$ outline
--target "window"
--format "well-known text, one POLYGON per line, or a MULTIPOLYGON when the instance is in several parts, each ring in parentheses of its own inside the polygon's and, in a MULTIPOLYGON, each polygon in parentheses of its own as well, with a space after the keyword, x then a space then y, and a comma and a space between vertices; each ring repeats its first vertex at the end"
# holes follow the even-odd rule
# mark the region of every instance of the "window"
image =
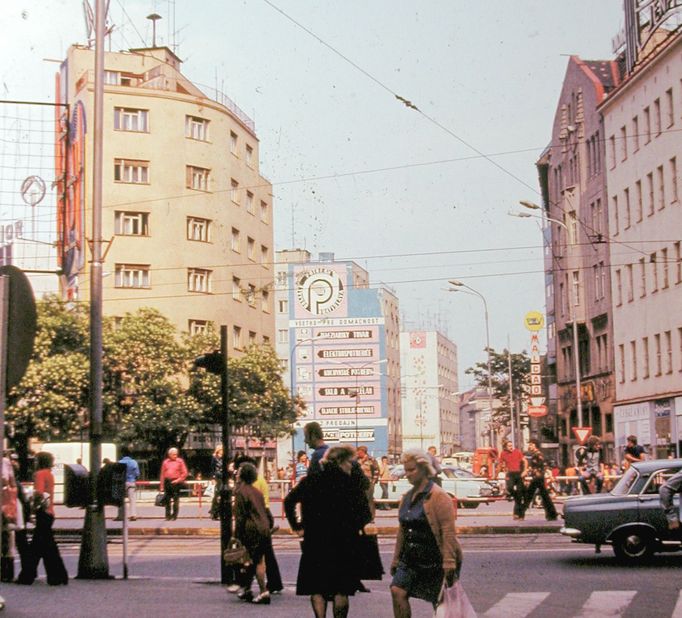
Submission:
POLYGON ((186 186, 191 189, 203 191, 208 191, 209 185, 209 175, 210 171, 208 169, 192 166, 186 166, 186 186))
POLYGON ((601 283, 598 270, 598 266, 595 264, 592 268, 593 272, 593 276, 594 294, 595 301, 601 297, 600 287, 601 283))
POLYGON ((187 217, 187 239, 193 241, 210 242, 211 238, 210 231, 211 233, 211 221, 207 219, 195 217, 187 217))
POLYGON ((145 236, 149 235, 148 225, 149 217, 149 213, 137 212, 115 211, 115 234, 120 235, 141 236, 145 236))
POLYGON ((254 261, 255 259, 255 240, 252 238, 247 236, 247 258, 250 260, 254 261))
POLYGON ((604 262, 602 260, 599 264, 599 271, 601 282, 601 299, 604 299, 606 297, 607 283, 607 270, 604 262))
POLYGON ((662 126, 661 121, 661 109, 660 100, 658 97, 654 102, 654 127, 655 135, 658 136, 661 134, 661 130, 662 126))
POLYGON ((185 118, 185 137, 192 139, 203 141, 208 141, 208 131, 209 121, 205 119, 198 117, 187 115, 185 118))
POLYGON ((625 359, 624 344, 619 344, 618 348, 619 352, 619 368, 618 373, 619 375, 618 379, 621 384, 625 382, 625 359))
POLYGON ((676 157, 673 157, 669 160, 670 172, 671 201, 673 203, 678 201, 679 197, 678 192, 677 167, 676 157))
POLYGON ((580 294, 580 271, 572 271, 572 286, 573 304, 576 306, 580 305, 581 301, 580 294))
POLYGON ((674 111, 673 96, 673 92, 672 87, 666 91, 665 95, 666 105, 666 127, 670 127, 674 125, 674 111))
POLYGON ((107 85, 120 85, 121 81, 121 76, 120 72, 114 71, 104 70, 104 83, 107 85))
POLYGON ((239 184, 237 180, 231 178, 231 182, 230 197, 232 202, 238 204, 239 204, 239 184))
POLYGON ((638 116, 634 116, 632 123, 633 123, 633 151, 636 152, 639 150, 639 120, 638 116))
POLYGON ((565 317, 566 299, 566 292, 565 287, 563 282, 559 284, 559 287, 560 313, 561 317, 565 317))
POLYGON ((643 337, 642 341, 643 367, 642 376, 645 380, 650 377, 650 367, 649 348, 649 344, 648 337, 643 337))
POLYGON ((662 373, 662 368, 661 345, 661 341, 660 334, 654 334, 655 345, 656 365, 656 376, 660 376, 662 373))
POLYGON ((643 219, 643 203, 642 188, 642 184, 639 179, 636 183, 636 193, 637 207, 636 205, 637 211, 637 216, 636 221, 640 223, 643 219))
POLYGON ((672 374, 673 369, 672 346, 672 335, 671 331, 665 331, 664 334, 666 350, 666 374, 672 374))
POLYGON ((627 288, 628 302, 632 302, 634 297, 634 293, 633 270, 633 265, 631 264, 626 265, 627 284, 627 288))
POLYGON ((261 310, 264 312, 269 313, 270 310, 269 307, 270 294, 268 290, 263 290, 261 294, 261 310))
POLYGON ((269 346, 270 344, 270 337, 265 335, 264 334, 262 339, 263 345, 265 345, 269 346))
POLYGON ((644 120, 645 144, 648 144, 651 140, 651 126, 650 109, 648 106, 643 109, 644 120))
POLYGON ((652 293, 658 291, 658 275, 657 260, 657 256, 656 251, 650 255, 649 261, 651 265, 652 277, 652 293))
POLYGON ((279 329, 278 332, 278 343, 288 343, 289 341, 289 329, 279 329))
POLYGON ((616 164, 616 155, 615 140, 615 136, 609 136, 609 155, 610 169, 614 168, 616 164))
POLYGON ((574 245, 577 243, 578 239, 577 216, 575 211, 570 211, 568 214, 568 241, 570 245, 574 245))
POLYGON ((646 275, 646 267, 645 258, 640 258, 639 262, 640 268, 640 298, 645 297, 647 292, 646 275))
POLYGON ((655 208, 654 203, 654 190, 653 173, 648 173, 646 178, 647 178, 648 205, 648 216, 653 216, 655 208))
POLYGON ((629 188, 624 189, 625 213, 625 229, 630 228, 631 224, 631 214, 630 193, 629 188))
POLYGON ((669 274, 668 251, 666 247, 661 250, 661 258, 663 274, 662 280, 662 284, 661 288, 665 289, 669 287, 669 274))
POLYGON ((257 290, 254 284, 249 284, 246 292, 246 296, 247 302, 251 307, 255 307, 256 303, 257 290))
POLYGON ((257 341, 257 336, 256 332, 252 331, 249 331, 248 339, 249 345, 255 345, 257 341))
POLYGON ((660 210, 665 207, 665 192, 664 169, 662 165, 657 168, 658 190, 658 209, 660 210))
POLYGON ((233 275, 232 280, 232 299, 241 302, 241 279, 233 275))
POLYGON ((620 145, 621 153, 621 161, 627 160, 627 130, 626 126, 622 126, 620 130, 620 134, 621 146, 620 145))
POLYGON ((631 361, 631 381, 637 381, 637 341, 630 341, 631 361))
POLYGON ((239 350, 242 348, 242 331, 241 327, 234 325, 232 329, 232 334, 233 348, 239 350))
POLYGON ((150 265, 139 265, 115 264, 115 287, 120 288, 150 288, 150 265))
POLYGON ((200 320, 190 319, 188 322, 188 328, 189 334, 193 336, 206 333, 208 330, 208 320, 200 320))
POLYGON ((245 147, 245 157, 247 166, 252 167, 253 167, 253 149, 248 143, 245 147))
POLYGON ((254 196, 252 192, 248 191, 246 193, 246 211, 250 214, 255 215, 254 198, 254 196))
POLYGON ((121 159, 116 159, 114 166, 114 180, 117 182, 139 184, 148 184, 149 172, 149 161, 144 161, 121 159))
POLYGON ((618 197, 614 195, 612 198, 612 205, 613 221, 614 235, 618 235, 619 231, 619 216, 618 201, 618 197))
POLYGON ((616 269, 615 273, 616 277, 616 305, 621 307, 622 303, 622 274, 621 269, 616 269))
POLYGON ((148 110, 130 108, 114 107, 114 129, 119 131, 140 132, 148 132, 148 110))
POLYGON ((682 283, 682 258, 681 243, 682 242, 678 241, 674 243, 675 256, 676 268, 676 284, 682 283))
POLYGON ((211 293, 212 271, 204 269, 193 268, 189 268, 187 272, 188 274, 188 292, 211 293))
POLYGON ((262 265, 266 267, 269 265, 269 251, 267 246, 261 245, 261 251, 260 260, 262 265))
POLYGON ((230 133, 230 152, 235 155, 237 154, 238 141, 238 137, 236 133, 232 131, 230 133))
POLYGON ((278 301, 278 312, 284 314, 288 314, 288 300, 284 299, 278 301))
POLYGON ((265 201, 261 201, 260 204, 260 217, 261 221, 266 222, 268 222, 268 205, 265 201))
POLYGON ((240 242, 240 234, 239 230, 233 227, 231 230, 231 247, 232 251, 239 253, 241 251, 240 242))

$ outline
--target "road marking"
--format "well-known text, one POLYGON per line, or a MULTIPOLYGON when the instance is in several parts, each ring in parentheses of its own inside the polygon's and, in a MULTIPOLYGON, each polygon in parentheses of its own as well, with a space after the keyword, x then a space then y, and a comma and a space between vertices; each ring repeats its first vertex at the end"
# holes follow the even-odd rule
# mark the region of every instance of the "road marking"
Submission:
POLYGON ((621 616, 637 593, 637 591, 595 591, 591 593, 581 610, 574 618, 600 618, 610 616, 621 616))
POLYGON ((682 590, 678 593, 678 598, 675 607, 671 616, 671 618, 682 618, 682 590))
POLYGON ((548 592, 535 592, 531 593, 508 593, 496 604, 483 614, 484 617, 493 618, 523 618, 531 613, 550 593, 548 592))

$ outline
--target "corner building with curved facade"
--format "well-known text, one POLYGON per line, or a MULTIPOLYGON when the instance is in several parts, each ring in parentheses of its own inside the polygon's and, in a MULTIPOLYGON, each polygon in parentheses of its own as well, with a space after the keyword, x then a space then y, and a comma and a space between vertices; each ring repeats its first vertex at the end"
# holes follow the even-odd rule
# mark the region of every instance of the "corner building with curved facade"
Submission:
MULTIPOLYGON (((271 343, 275 332, 272 305, 273 265, 272 186, 259 174, 259 145, 253 121, 225 96, 216 92, 209 96, 180 73, 181 60, 167 46, 105 54, 104 65, 102 250, 105 254, 103 288, 104 314, 117 317, 143 306, 155 307, 182 331, 200 332, 209 324, 228 324, 230 354, 252 343, 271 343)), ((68 103, 68 117, 57 118, 56 145, 58 164, 62 169, 59 205, 58 254, 64 274, 60 283, 64 297, 84 301, 89 300, 89 269, 92 210, 92 165, 94 112, 94 50, 72 45, 57 77, 57 101, 68 103)))

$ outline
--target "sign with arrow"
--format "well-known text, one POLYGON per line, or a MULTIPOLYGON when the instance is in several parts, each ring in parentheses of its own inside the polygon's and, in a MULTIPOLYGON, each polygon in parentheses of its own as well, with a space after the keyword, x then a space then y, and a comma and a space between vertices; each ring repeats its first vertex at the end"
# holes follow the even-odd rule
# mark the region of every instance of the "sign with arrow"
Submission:
POLYGON ((572 427, 572 430, 576 438, 580 445, 584 445, 585 443, 592 433, 592 427, 572 427))

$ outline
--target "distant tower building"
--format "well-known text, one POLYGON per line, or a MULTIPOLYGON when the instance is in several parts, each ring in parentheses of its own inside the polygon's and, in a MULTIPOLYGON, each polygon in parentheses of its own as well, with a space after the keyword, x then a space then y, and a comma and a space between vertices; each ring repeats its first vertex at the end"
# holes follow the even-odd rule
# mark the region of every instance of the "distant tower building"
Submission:
POLYGON ((403 372, 401 383, 402 398, 403 442, 403 449, 416 448, 426 449, 430 446, 435 446, 439 455, 447 456, 460 449, 461 441, 458 396, 457 355, 456 345, 446 337, 437 331, 411 331, 400 333, 401 367, 403 372))
MULTIPOLYGON (((250 343, 269 343, 275 334, 272 301, 273 274, 272 187, 259 173, 259 145, 253 121, 222 93, 206 94, 180 72, 181 61, 167 46, 104 53, 103 206, 102 229, 105 256, 103 288, 104 314, 117 317, 143 306, 155 307, 181 330, 193 333, 204 330, 208 324, 229 324, 229 353, 238 353, 250 343)), ((89 296, 88 247, 91 210, 94 83, 94 50, 72 45, 58 75, 56 101, 68 104, 68 114, 58 118, 56 138, 58 193, 58 255, 63 272, 62 289, 64 297, 87 301, 89 296)))
POLYGON ((352 261, 335 261, 332 253, 321 253, 319 261, 312 261, 309 252, 304 250, 285 250, 277 252, 275 297, 276 313, 276 348, 285 370, 285 378, 291 389, 305 401, 306 407, 295 427, 296 432, 291 440, 280 441, 279 461, 290 461, 297 450, 305 448, 301 428, 309 421, 319 421, 328 443, 364 444, 375 457, 387 454, 394 456, 401 452, 400 372, 398 302, 394 292, 384 287, 371 289, 367 272, 352 261))

